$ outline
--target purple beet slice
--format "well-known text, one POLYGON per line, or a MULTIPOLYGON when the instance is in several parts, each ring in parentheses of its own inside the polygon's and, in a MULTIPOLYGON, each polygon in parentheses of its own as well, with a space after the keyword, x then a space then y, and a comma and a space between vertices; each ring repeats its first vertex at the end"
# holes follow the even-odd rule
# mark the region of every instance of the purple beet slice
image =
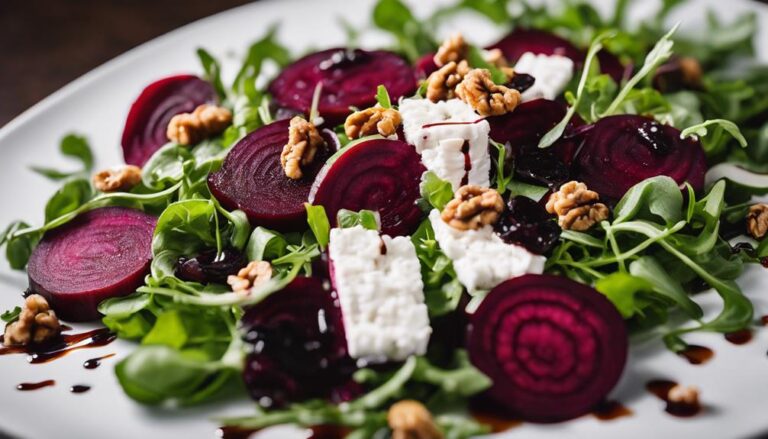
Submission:
POLYGON ((125 163, 139 166, 143 166, 151 156, 155 152, 163 145, 167 143, 166 129, 172 117, 180 113, 191 112, 199 105, 217 100, 216 92, 211 84, 193 75, 179 75, 161 79, 152 83, 143 90, 131 107, 126 121, 122 137, 122 145, 125 163))
POLYGON ((285 232, 303 230, 306 225, 306 212, 303 204, 307 201, 313 181, 329 154, 327 150, 319 150, 313 163, 303 170, 304 176, 296 181, 287 177, 280 163, 280 154, 288 139, 289 120, 281 120, 265 126, 249 134, 237 143, 228 154, 220 170, 209 175, 208 184, 212 194, 222 205, 231 210, 239 209, 244 211, 254 226, 262 226, 285 232))
POLYGON ((386 51, 366 51, 358 49, 336 48, 310 54, 298 60, 284 69, 270 85, 269 90, 278 106, 296 110, 304 114, 309 113, 316 85, 321 82, 323 86, 318 108, 320 115, 331 125, 342 123, 350 111, 350 107, 365 108, 375 105, 377 85, 384 85, 394 103, 402 96, 411 95, 417 88, 416 76, 412 67, 403 59, 394 53, 386 51))
POLYGON ((413 147, 401 140, 374 139, 357 144, 345 151, 335 160, 328 163, 318 175, 310 195, 310 203, 323 206, 334 227, 339 209, 358 211, 364 209, 378 211, 380 215, 382 232, 392 236, 410 234, 416 229, 423 214, 415 203, 420 197, 420 183, 422 174, 426 171, 413 147))
MULTIPOLYGON (((574 61, 575 69, 580 71, 586 56, 586 52, 578 48, 567 40, 557 35, 542 30, 522 28, 517 28, 494 44, 489 49, 496 48, 500 49, 509 62, 513 64, 526 52, 531 52, 535 54, 551 55, 555 54, 567 57, 574 61)), ((615 55, 603 49, 598 55, 601 71, 609 75, 618 82, 624 76, 625 68, 615 55)))
POLYGON ((428 53, 424 55, 416 61, 415 68, 416 74, 418 79, 422 80, 428 78, 430 74, 439 69, 439 67, 435 64, 434 59, 435 53, 428 53))
MULTIPOLYGON (((541 151, 538 147, 539 142, 546 133, 561 121, 567 111, 567 107, 564 103, 543 99, 538 99, 520 104, 514 111, 501 116, 495 116, 486 118, 490 126, 490 138, 499 143, 509 143, 513 153, 516 157, 541 151)), ((571 162, 580 142, 576 137, 579 130, 584 124, 583 120, 576 114, 567 126, 563 136, 554 144, 547 149, 568 166, 571 162)))
POLYGON ((309 398, 331 398, 346 387, 355 365, 348 355, 340 306, 334 292, 323 286, 323 280, 316 278, 298 277, 282 290, 273 294, 262 302, 248 309, 242 319, 243 339, 251 347, 243 374, 243 378, 250 395, 263 405, 277 407, 309 398))
POLYGON ((705 154, 699 141, 691 138, 681 139, 679 130, 673 127, 660 124, 652 119, 634 115, 619 115, 604 118, 595 123, 585 136, 583 145, 574 163, 576 178, 607 199, 615 201, 621 198, 631 187, 645 179, 664 174, 674 179, 681 187, 687 181, 697 192, 704 188, 704 177, 707 170, 705 154))
POLYGON ((144 277, 148 272, 152 257, 151 244, 156 218, 138 210, 119 207, 104 207, 84 213, 69 223, 46 233, 31 255, 28 266, 30 289, 46 298, 59 316, 67 321, 89 321, 99 319, 97 305, 105 299, 130 294, 143 283, 144 277))
POLYGON ((492 379, 493 385, 487 394, 514 415, 533 422, 556 422, 574 418, 589 412, 594 406, 604 399, 619 380, 627 359, 628 341, 625 324, 616 308, 602 295, 590 287, 563 277, 548 275, 527 275, 504 282, 492 289, 471 318, 467 346, 472 363, 492 379))

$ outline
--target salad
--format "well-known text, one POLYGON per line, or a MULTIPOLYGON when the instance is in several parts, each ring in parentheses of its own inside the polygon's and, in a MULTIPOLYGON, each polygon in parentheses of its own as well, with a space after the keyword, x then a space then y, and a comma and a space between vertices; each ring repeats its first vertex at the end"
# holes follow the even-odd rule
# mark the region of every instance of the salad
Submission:
MULTIPOLYGON (((101 321, 110 335, 137 342, 134 350, 114 366, 125 394, 142 404, 185 406, 248 394, 255 402, 253 414, 220 420, 224 438, 283 424, 313 427, 333 437, 464 438, 504 429, 487 415, 528 422, 561 422, 601 410, 626 368, 629 345, 655 339, 696 363, 702 348, 686 343, 687 334, 703 331, 735 336, 755 326, 754 307, 736 283, 747 264, 768 264, 768 206, 752 199, 768 190, 768 68, 753 61, 754 14, 725 23, 710 15, 708 32, 697 38, 684 36, 666 18, 682 1, 666 1, 650 21, 628 23, 626 0, 618 0, 611 18, 603 16, 587 3, 566 1, 556 10, 508 0, 462 1, 418 19, 401 0, 379 0, 372 12, 372 26, 391 34, 391 46, 373 50, 356 44, 364 30, 343 22, 349 36, 348 46, 315 51, 296 57, 278 42, 276 26, 251 45, 233 82, 225 85, 217 58, 200 48, 201 73, 164 77, 146 86, 130 108, 121 140, 125 164, 94 172, 93 155, 85 137, 73 133, 63 138, 60 152, 83 163, 77 172, 37 167, 32 170, 62 184, 46 205, 42 225, 14 222, 0 235, 11 268, 28 271, 29 285, 23 305, 5 312, 4 353, 60 348, 67 322, 101 321), (486 48, 473 43, 471 29, 451 29, 443 41, 434 36, 456 15, 468 11, 486 18, 502 37, 486 48), (707 319, 695 294, 710 289, 721 297, 722 311, 707 319)), ((669 413, 686 417, 698 412, 698 389, 659 381, 649 388, 666 401, 669 413)))

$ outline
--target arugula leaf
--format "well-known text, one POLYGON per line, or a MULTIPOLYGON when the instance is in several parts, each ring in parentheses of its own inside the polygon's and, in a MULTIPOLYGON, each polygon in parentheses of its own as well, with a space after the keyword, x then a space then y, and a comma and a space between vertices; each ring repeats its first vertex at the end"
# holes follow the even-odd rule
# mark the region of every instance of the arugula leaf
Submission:
POLYGON ((287 252, 288 243, 285 237, 280 233, 261 227, 256 227, 251 234, 246 249, 246 255, 249 261, 261 260, 268 261, 284 256, 287 252))
POLYGON ((21 312, 21 309, 18 305, 11 310, 7 310, 0 315, 0 319, 7 324, 17 321, 21 312))
POLYGON ((149 188, 156 189, 161 189, 179 182, 184 176, 184 163, 193 159, 192 155, 189 148, 172 143, 168 143, 162 147, 152 155, 142 169, 142 183, 149 188))
POLYGON ((421 267, 422 278, 424 283, 424 290, 425 300, 430 316, 440 316, 456 310, 464 290, 456 275, 452 261, 439 248, 430 222, 427 218, 420 225, 416 232, 411 236, 421 267))
POLYGON ((455 351, 453 362, 450 369, 443 369, 432 364, 424 357, 417 357, 417 364, 412 377, 413 381, 431 384, 439 388, 440 391, 446 394, 455 394, 464 397, 469 397, 479 393, 489 388, 492 384, 490 379, 471 364, 466 350, 459 349, 455 351))
POLYGON ((87 202, 91 197, 93 193, 90 181, 84 178, 78 178, 66 182, 48 201, 45 208, 45 221, 48 222, 56 218, 74 211, 87 202))
POLYGON ((273 61, 280 67, 284 67, 292 60, 288 50, 277 42, 276 35, 278 29, 277 25, 274 24, 268 28, 265 36, 251 45, 248 50, 242 65, 233 82, 232 89, 236 94, 243 95, 253 102, 260 98, 260 95, 256 88, 256 80, 260 74, 264 63, 269 60, 273 61))
POLYGON ((384 85, 379 85, 377 88, 377 92, 376 97, 378 104, 383 108, 388 109, 392 108, 392 103, 388 91, 384 85))
POLYGON ((223 101, 227 99, 227 94, 221 78, 221 66, 218 60, 209 53, 209 52, 202 48, 198 48, 196 53, 205 73, 204 75, 204 79, 211 83, 219 98, 219 99, 223 101))
POLYGON ((348 228, 360 225, 367 229, 379 231, 380 226, 380 220, 378 212, 367 210, 363 210, 356 212, 345 209, 341 209, 337 214, 337 223, 340 228, 348 228))
POLYGON ((496 168, 496 190, 502 195, 505 193, 513 179, 514 176, 512 170, 507 170, 508 151, 505 145, 489 139, 489 143, 497 149, 497 157, 492 158, 496 168))
POLYGON ((551 190, 545 186, 539 186, 519 181, 513 179, 509 181, 507 187, 510 192, 510 197, 523 196, 533 199, 535 201, 539 201, 551 190))
POLYGON ((30 167, 31 170, 52 180, 60 180, 79 175, 87 175, 92 171, 94 163, 93 154, 90 145, 85 137, 75 134, 69 134, 62 138, 59 148, 62 155, 78 160, 82 165, 82 170, 73 172, 63 171, 49 168, 34 166, 30 167))
POLYGON ((493 83, 501 85, 506 84, 508 81, 507 75, 496 66, 486 61, 479 48, 475 46, 470 45, 467 54, 467 62, 474 68, 479 68, 489 70, 493 83))
POLYGON ((320 248, 324 250, 328 245, 330 238, 330 224, 325 210, 323 206, 314 206, 306 202, 304 205, 307 212, 307 221, 309 226, 313 233, 320 248))
POLYGON ((642 302, 636 296, 641 293, 650 293, 653 289, 651 283, 644 279, 624 272, 616 272, 598 280, 595 285, 595 289, 606 296, 616 307, 621 314, 625 319, 642 312, 642 302))
POLYGON ((735 138, 743 148, 748 146, 748 142, 736 124, 730 121, 723 119, 710 119, 699 124, 691 126, 683 130, 680 135, 682 139, 694 135, 698 136, 704 149, 708 156, 717 155, 725 146, 726 140, 723 136, 724 132, 735 138), (710 131, 708 127, 714 125, 716 128, 710 131))
POLYGON ((682 195, 676 182, 668 176, 659 176, 647 179, 635 185, 626 193, 615 207, 614 212, 615 219, 613 224, 619 224, 635 218, 652 220, 656 218, 662 219, 664 224, 669 225, 676 223, 682 219, 681 211, 683 203, 682 195))
POLYGON ((433 171, 429 171, 424 174, 420 189, 422 198, 427 201, 430 206, 441 211, 445 206, 454 196, 454 192, 450 183, 450 182, 440 179, 433 171))
POLYGON ((592 42, 586 56, 580 79, 578 83, 575 96, 563 119, 542 137, 538 145, 539 148, 546 148, 552 145, 561 137, 580 104, 587 83, 589 78, 593 63, 599 52, 603 47, 603 43, 607 40, 613 37, 614 33, 610 32, 599 34, 592 42))
POLYGON ((127 296, 111 298, 102 301, 98 306, 98 310, 101 314, 117 319, 127 317, 149 307, 152 303, 152 299, 150 295, 139 293, 133 293, 127 296))
POLYGON ((185 255, 194 255, 206 248, 216 248, 221 250, 222 244, 218 229, 218 217, 214 202, 207 200, 192 199, 173 203, 168 206, 158 218, 152 243, 153 255, 156 255, 163 251, 175 251, 178 256, 185 255))
POLYGON ((699 319, 703 316, 703 312, 700 306, 687 295, 679 281, 670 276, 661 264, 653 256, 643 256, 629 264, 629 272, 634 276, 643 279, 651 284, 654 291, 664 296, 675 303, 690 317, 694 319, 699 319))
POLYGON ((379 0, 375 6, 372 15, 374 25, 380 29, 389 32, 397 41, 399 50, 412 62, 416 61, 421 55, 435 50, 437 45, 427 29, 426 25, 415 18, 408 7, 400 0, 379 0))

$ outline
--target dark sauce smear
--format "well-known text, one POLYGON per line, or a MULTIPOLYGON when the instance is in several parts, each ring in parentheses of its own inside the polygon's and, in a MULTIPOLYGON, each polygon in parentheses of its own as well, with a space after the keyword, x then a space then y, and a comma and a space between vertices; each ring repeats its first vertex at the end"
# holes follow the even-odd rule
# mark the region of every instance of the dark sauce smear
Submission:
POLYGON ((39 345, 27 346, 9 346, 0 348, 0 355, 17 354, 29 354, 28 361, 33 364, 46 363, 62 357, 76 350, 88 348, 92 348, 104 346, 110 343, 116 339, 116 335, 106 328, 101 328, 81 333, 71 334, 63 334, 58 338, 50 342, 39 345))
POLYGON ((698 402, 694 404, 673 402, 669 400, 668 395, 670 390, 678 384, 676 382, 668 380, 651 380, 646 385, 646 389, 660 399, 666 403, 665 411, 673 416, 682 417, 691 417, 701 412, 702 408, 698 402))
POLYGON ((731 343, 737 345, 743 345, 747 343, 753 339, 753 332, 749 329, 745 329, 738 331, 724 334, 725 339, 731 343))
POLYGON ((522 73, 515 73, 515 74, 507 85, 509 87, 516 90, 521 93, 527 90, 534 85, 535 81, 534 77, 530 75, 522 73))
POLYGON ((470 146, 468 141, 465 141, 462 147, 462 153, 464 157, 464 175, 461 184, 465 186, 468 182, 468 176, 471 169, 471 158, 469 152, 469 148, 470 146))
POLYGON ((115 353, 111 353, 103 356, 94 358, 87 360, 83 363, 83 367, 87 369, 94 369, 98 368, 101 364, 101 361, 112 357, 115 356, 115 353))
POLYGON ((686 359, 690 364, 699 365, 703 364, 707 362, 712 359, 714 355, 714 351, 709 348, 703 346, 695 345, 689 345, 683 350, 679 352, 678 351, 678 355, 686 359))
POLYGON ((761 322, 764 326, 768 326, 768 315, 765 315, 761 317, 761 322))
POLYGON ((46 380, 41 382, 33 383, 21 383, 16 386, 16 389, 20 391, 26 391, 37 390, 42 388, 51 386, 55 385, 55 380, 46 380))
POLYGON ((599 404, 593 409, 592 414, 598 419, 604 421, 608 421, 627 416, 632 416, 633 412, 618 401, 612 400, 606 400, 599 404))
POLYGON ((86 385, 74 385, 70 387, 70 392, 73 393, 77 394, 84 393, 90 390, 91 388, 90 386, 86 385))
POLYGON ((308 439, 341 439, 347 436, 351 431, 349 428, 337 425, 318 425, 310 428, 309 434, 305 437, 308 439))
POLYGON ((254 429, 244 428, 232 426, 221 426, 217 431, 217 437, 221 439, 248 439, 252 435, 261 429, 254 429))
POLYGON ((481 398, 477 398, 470 401, 469 412, 475 421, 490 428, 491 433, 498 433, 506 431, 522 425, 524 421, 511 416, 503 411, 497 406, 490 401, 485 400, 481 398))

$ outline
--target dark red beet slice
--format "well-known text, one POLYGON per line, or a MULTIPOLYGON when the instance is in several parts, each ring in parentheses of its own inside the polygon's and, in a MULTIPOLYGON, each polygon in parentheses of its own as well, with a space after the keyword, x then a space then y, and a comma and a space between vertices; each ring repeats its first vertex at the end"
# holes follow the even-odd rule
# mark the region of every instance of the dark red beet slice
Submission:
POLYGON ((337 212, 341 209, 356 211, 364 209, 378 211, 380 215, 382 232, 389 235, 406 235, 414 231, 420 222, 422 213, 415 203, 420 197, 420 183, 422 174, 426 171, 413 147, 403 141, 395 140, 377 139, 363 142, 342 153, 334 162, 328 163, 318 175, 310 195, 311 204, 324 206, 332 225, 335 225, 337 212))
POLYGON ((417 60, 415 66, 416 74, 419 79, 426 79, 432 73, 437 70, 438 70, 438 66, 434 63, 434 57, 435 53, 428 53, 417 60))
POLYGON ((323 87, 318 108, 321 116, 332 125, 343 122, 350 111, 350 106, 364 108, 374 105, 377 86, 382 84, 386 87, 393 102, 414 92, 417 86, 416 78, 413 68, 403 59, 394 53, 386 51, 366 51, 358 49, 351 50, 342 48, 336 48, 310 54, 300 59, 284 69, 270 85, 269 90, 278 106, 296 110, 305 114, 309 113, 316 85, 322 81, 323 87))
POLYGON ((46 298, 59 316, 67 321, 87 321, 99 319, 97 305, 105 299, 129 294, 142 284, 152 259, 151 244, 156 218, 137 210, 119 207, 105 207, 82 214, 68 224, 46 233, 31 255, 28 266, 28 272, 31 289, 46 298))
POLYGON ((340 307, 334 293, 323 287, 323 281, 316 278, 299 277, 290 283, 287 287, 247 310, 242 320, 245 342, 251 346, 243 376, 247 388, 254 399, 272 406, 279 406, 309 398, 332 398, 348 384, 348 380, 354 369, 353 361, 348 357, 340 307))
POLYGON ((152 83, 143 90, 131 107, 126 121, 122 137, 122 145, 125 163, 134 165, 143 166, 153 153, 169 141, 166 136, 167 126, 173 116, 185 112, 191 112, 199 105, 209 102, 214 102, 217 98, 214 88, 207 82, 195 76, 189 75, 179 75, 162 79, 152 83))
POLYGON ((253 225, 259 225, 282 231, 303 230, 306 226, 304 204, 307 200, 313 181, 328 156, 328 150, 319 151, 312 165, 303 170, 304 176, 297 181, 286 177, 280 162, 280 154, 288 139, 289 120, 281 120, 265 126, 249 134, 235 145, 227 156, 220 170, 209 175, 208 184, 213 195, 228 209, 239 209, 244 211, 253 225))
POLYGON ((586 413, 607 396, 620 377, 627 358, 628 340, 624 322, 616 309, 604 296, 587 286, 562 277, 549 275, 527 275, 504 282, 491 290, 471 319, 467 346, 472 363, 491 378, 493 385, 489 390, 489 396, 515 415, 525 420, 537 422, 555 422, 574 418, 586 413))
POLYGON ((690 183, 696 191, 703 190, 704 178, 707 168, 705 154, 698 140, 690 138, 680 139, 680 131, 673 127, 660 124, 652 119, 641 116, 630 115, 608 116, 598 121, 586 135, 581 149, 574 163, 576 177, 603 197, 615 201, 621 198, 631 187, 645 179, 661 175, 669 176, 681 185, 685 182, 690 183))
MULTIPOLYGON (((544 99, 538 99, 520 104, 514 111, 501 116, 495 116, 486 118, 491 127, 489 137, 499 143, 510 143, 516 157, 529 153, 539 151, 538 144, 542 137, 558 123, 562 120, 567 110, 567 106, 563 103, 544 99)), ((578 129, 584 125, 583 120, 576 114, 567 126, 562 138, 547 149, 552 152, 566 164, 570 164, 577 149, 580 141, 573 137, 578 129)))
MULTIPOLYGON (((531 52, 535 54, 551 55, 555 54, 567 57, 574 61, 576 70, 580 71, 586 56, 586 52, 579 49, 562 37, 545 31, 534 29, 517 28, 506 36, 488 48, 497 48, 501 50, 509 62, 513 64, 526 52, 531 52)), ((598 54, 598 58, 602 72, 608 74, 617 82, 621 80, 625 72, 625 68, 614 54, 603 50, 598 54)))

